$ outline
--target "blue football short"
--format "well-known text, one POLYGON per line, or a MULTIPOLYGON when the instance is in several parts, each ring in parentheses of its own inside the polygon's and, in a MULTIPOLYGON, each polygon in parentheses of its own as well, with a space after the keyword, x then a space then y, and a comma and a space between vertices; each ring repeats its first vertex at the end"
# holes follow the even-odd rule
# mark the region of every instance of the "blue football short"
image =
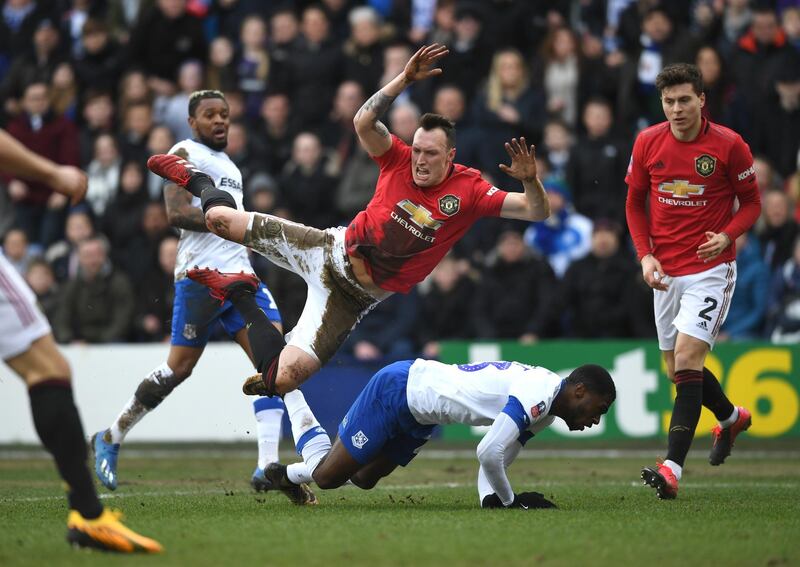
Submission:
MULTIPOLYGON (((208 288, 187 278, 176 282, 171 333, 171 345, 203 348, 207 343, 216 323, 220 323, 228 334, 232 336, 245 327, 245 323, 241 316, 230 301, 226 301, 222 304, 210 296, 208 288)), ((256 294, 256 302, 272 322, 282 322, 276 303, 265 284, 260 283, 256 294)))
POLYGON ((385 367, 375 374, 355 401, 341 423, 338 432, 340 440, 354 459, 363 465, 370 462, 381 453, 386 453, 397 465, 405 466, 415 457, 420 447, 429 440, 436 425, 422 425, 417 422, 409 411, 407 399, 407 389, 408 373, 413 361, 400 361, 385 367))

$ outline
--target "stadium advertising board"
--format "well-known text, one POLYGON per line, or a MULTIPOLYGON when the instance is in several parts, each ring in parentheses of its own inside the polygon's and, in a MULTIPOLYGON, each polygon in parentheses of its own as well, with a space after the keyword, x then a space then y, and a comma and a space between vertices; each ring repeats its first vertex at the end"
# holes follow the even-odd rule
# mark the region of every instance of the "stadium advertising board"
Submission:
MULTIPOLYGON (((515 342, 479 343, 455 342, 443 343, 442 361, 452 363, 483 360, 513 360, 546 367, 566 377, 572 368, 587 363, 601 364, 611 372, 617 387, 617 400, 599 425, 583 432, 568 432, 559 419, 551 428, 541 434, 541 438, 578 437, 610 440, 666 437, 675 391, 668 378, 656 342, 555 341, 523 346, 515 342)), ((800 437, 800 345, 775 345, 767 343, 731 343, 718 345, 708 356, 706 365, 720 380, 724 390, 735 404, 747 407, 753 412, 753 425, 746 434, 760 438, 800 437)), ((476 438, 483 434, 481 429, 464 426, 447 426, 443 436, 447 439, 476 438)), ((696 436, 707 437, 716 422, 709 410, 703 409, 696 436)))

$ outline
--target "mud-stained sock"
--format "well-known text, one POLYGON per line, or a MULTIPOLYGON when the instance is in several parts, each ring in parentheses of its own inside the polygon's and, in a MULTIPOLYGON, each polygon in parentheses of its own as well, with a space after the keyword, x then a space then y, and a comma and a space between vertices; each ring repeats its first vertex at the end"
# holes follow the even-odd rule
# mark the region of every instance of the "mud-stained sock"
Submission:
POLYGON ((53 457, 61 477, 69 487, 68 498, 70 508, 78 511, 84 518, 91 519, 99 517, 103 509, 95 490, 91 475, 86 465, 87 455, 87 446, 80 418, 73 399, 73 394, 69 381, 62 379, 53 379, 35 385, 28 390, 35 428, 43 444, 53 457))
POLYGON ((702 407, 703 381, 702 371, 696 370, 681 370, 675 372, 676 395, 668 435, 668 448, 667 459, 682 466, 691 445, 702 407))

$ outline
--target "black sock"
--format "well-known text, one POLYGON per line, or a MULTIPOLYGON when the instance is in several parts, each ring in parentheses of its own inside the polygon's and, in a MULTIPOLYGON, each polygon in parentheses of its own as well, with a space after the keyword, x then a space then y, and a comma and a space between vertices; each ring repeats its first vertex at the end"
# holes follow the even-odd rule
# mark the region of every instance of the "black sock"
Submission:
POLYGON ((78 412, 73 400, 71 385, 68 381, 56 379, 34 385, 29 391, 29 395, 35 428, 43 444, 53 456, 61 477, 69 486, 68 500, 70 508, 78 511, 85 519, 97 518, 102 512, 103 508, 97 496, 87 463, 87 448, 83 430, 78 412))
POLYGON ((196 197, 200 198, 204 189, 209 188, 214 188, 215 186, 212 178, 208 175, 204 173, 195 173, 184 187, 196 197))
POLYGON ((277 358, 285 345, 285 341, 282 335, 274 326, 263 311, 257 305, 254 293, 251 289, 241 288, 233 291, 229 297, 234 306, 242 316, 247 326, 249 339, 258 371, 263 373, 269 370, 272 362, 277 358))
POLYGON ((703 386, 702 401, 703 405, 713 413, 718 421, 723 421, 731 416, 734 410, 734 406, 724 393, 718 380, 708 368, 703 368, 703 386))
POLYGON ((703 375, 701 371, 693 370, 681 370, 675 372, 676 396, 668 436, 668 452, 666 458, 682 466, 691 445, 702 407, 703 383, 703 375))
POLYGON ((208 211, 211 208, 218 206, 224 206, 237 209, 236 203, 232 195, 226 191, 218 189, 212 185, 209 187, 205 187, 202 192, 201 197, 201 205, 204 213, 208 211))

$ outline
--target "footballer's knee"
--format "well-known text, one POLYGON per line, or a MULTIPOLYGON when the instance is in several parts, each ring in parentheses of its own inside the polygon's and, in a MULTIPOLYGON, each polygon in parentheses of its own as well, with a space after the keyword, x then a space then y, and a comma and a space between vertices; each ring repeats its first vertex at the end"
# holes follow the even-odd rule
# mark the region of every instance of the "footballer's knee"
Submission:
POLYGON ((324 467, 320 464, 312 474, 312 478, 319 488, 324 490, 333 489, 340 487, 346 483, 348 479, 339 477, 340 475, 328 473, 324 467))
POLYGON ((378 478, 360 475, 357 473, 350 478, 350 481, 356 486, 364 490, 369 490, 375 487, 380 479, 378 478))
POLYGON ((214 207, 207 210, 205 214, 205 222, 208 229, 215 234, 225 239, 230 233, 231 222, 235 214, 234 210, 227 207, 214 207))

